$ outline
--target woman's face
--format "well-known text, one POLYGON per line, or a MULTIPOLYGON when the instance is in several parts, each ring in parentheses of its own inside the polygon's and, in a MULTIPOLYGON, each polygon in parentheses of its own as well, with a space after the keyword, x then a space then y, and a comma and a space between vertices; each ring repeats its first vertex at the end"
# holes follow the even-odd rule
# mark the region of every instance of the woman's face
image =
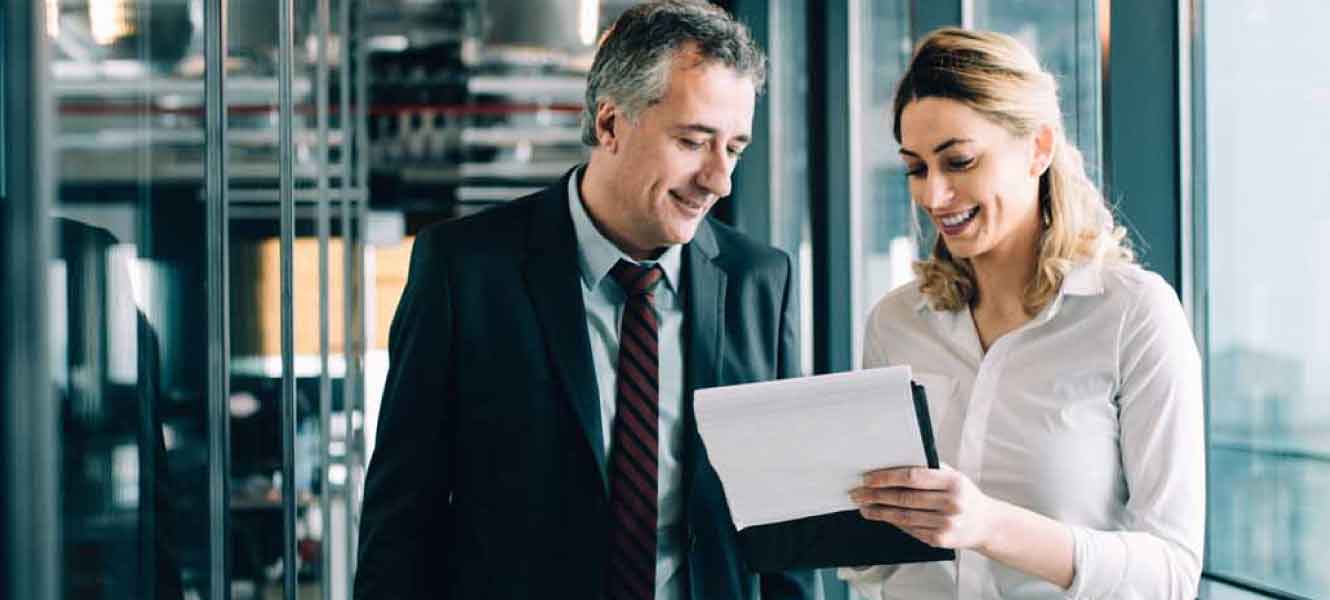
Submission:
POLYGON ((1040 213, 1038 203, 1039 177, 1047 167, 1051 154, 1052 130, 1046 126, 1030 136, 1019 137, 959 101, 942 98, 925 98, 908 103, 900 115, 901 155, 906 164, 912 200, 928 214, 953 257, 975 259, 995 251, 1001 255, 1023 256, 1022 248, 1034 247, 1040 233, 1040 213))

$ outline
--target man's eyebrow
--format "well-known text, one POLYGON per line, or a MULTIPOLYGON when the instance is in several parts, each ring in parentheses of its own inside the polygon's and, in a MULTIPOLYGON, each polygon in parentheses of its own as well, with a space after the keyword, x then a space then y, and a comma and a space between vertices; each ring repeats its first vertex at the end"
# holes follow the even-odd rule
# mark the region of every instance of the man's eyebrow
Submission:
MULTIPOLYGON (((677 126, 675 129, 700 133, 708 135, 715 136, 719 134, 719 130, 710 126, 698 123, 690 123, 677 126)), ((744 144, 751 142, 751 136, 747 134, 734 135, 734 140, 744 144)))

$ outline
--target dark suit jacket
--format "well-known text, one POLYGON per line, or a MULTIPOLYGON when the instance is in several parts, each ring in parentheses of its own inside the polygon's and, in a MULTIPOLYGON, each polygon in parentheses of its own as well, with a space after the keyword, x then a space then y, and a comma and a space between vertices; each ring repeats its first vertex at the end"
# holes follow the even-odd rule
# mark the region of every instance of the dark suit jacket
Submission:
MULTIPOLYGON (((482 214, 429 227, 418 236, 413 251, 408 282, 390 330, 390 368, 380 414, 377 445, 366 477, 355 598, 598 598, 603 585, 610 524, 607 493, 602 478, 603 451, 599 404, 578 273, 577 244, 568 208, 567 176, 553 187, 482 214)), ((739 557, 734 526, 717 475, 708 461, 693 418, 692 391, 699 388, 797 375, 797 297, 790 260, 784 253, 749 240, 722 224, 706 221, 683 251, 682 291, 685 304, 684 516, 688 538, 684 571, 692 599, 752 599, 760 583, 739 557)), ((812 572, 763 575, 759 586, 765 597, 812 598, 812 572)))

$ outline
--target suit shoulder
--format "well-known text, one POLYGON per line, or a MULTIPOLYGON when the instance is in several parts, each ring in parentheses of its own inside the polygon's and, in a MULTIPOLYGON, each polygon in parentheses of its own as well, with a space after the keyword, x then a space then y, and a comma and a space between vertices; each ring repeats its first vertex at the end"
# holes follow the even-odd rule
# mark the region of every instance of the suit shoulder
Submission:
POLYGON ((535 203, 543 199, 540 192, 511 201, 507 204, 464 217, 439 222, 428 225, 417 234, 416 245, 423 245, 437 253, 453 256, 492 256, 505 254, 520 248, 528 232, 535 203))
POLYGON ((792 264, 790 257, 785 251, 760 242, 751 238, 732 227, 709 218, 708 222, 715 236, 719 254, 737 262, 742 262, 750 268, 767 268, 785 270, 792 264))

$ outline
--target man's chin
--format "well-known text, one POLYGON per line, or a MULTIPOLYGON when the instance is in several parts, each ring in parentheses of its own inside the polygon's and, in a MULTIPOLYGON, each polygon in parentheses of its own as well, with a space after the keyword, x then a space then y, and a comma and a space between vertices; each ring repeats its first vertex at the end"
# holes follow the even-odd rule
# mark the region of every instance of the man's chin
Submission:
POLYGON ((681 245, 689 243, 694 238, 702 220, 703 219, 678 224, 670 228, 663 237, 667 240, 667 245, 681 245))

